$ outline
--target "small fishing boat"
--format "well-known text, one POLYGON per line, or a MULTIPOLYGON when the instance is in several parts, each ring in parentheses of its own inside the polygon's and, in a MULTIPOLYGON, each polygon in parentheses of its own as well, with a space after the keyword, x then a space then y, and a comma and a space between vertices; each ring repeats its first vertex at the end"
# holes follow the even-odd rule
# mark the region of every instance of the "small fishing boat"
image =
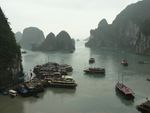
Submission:
POLYGON ((126 99, 133 100, 134 98, 134 92, 131 90, 133 89, 131 89, 122 83, 121 82, 117 82, 116 87, 115 85, 116 91, 117 91, 123 95, 126 99))
POLYGON ((18 94, 22 96, 23 97, 27 97, 32 95, 30 93, 29 90, 26 89, 28 88, 26 88, 22 85, 23 86, 19 86, 17 90, 18 94))
POLYGON ((89 61, 89 63, 95 63, 95 59, 94 58, 90 58, 89 61))
POLYGON ((103 68, 87 68, 89 69, 85 69, 84 72, 88 74, 105 74, 105 69, 103 68))
POLYGON ((17 96, 17 91, 16 91, 12 89, 8 91, 10 96, 13 97, 17 96))
POLYGON ((28 52, 26 51, 21 51, 22 54, 26 54, 28 52))
POLYGON ((123 59, 121 62, 122 65, 124 66, 128 66, 128 64, 127 60, 123 59))
POLYGON ((25 87, 28 91, 30 95, 35 96, 38 94, 38 93, 35 87, 32 83, 28 82, 27 81, 24 85, 25 87))
POLYGON ((139 64, 148 64, 148 62, 146 61, 138 61, 139 64))
POLYGON ((22 83, 24 84, 20 84, 17 88, 17 90, 18 94, 22 96, 23 97, 28 97, 33 95, 33 88, 30 87, 26 84, 28 83, 22 83))
POLYGON ((141 104, 136 106, 137 110, 141 112, 142 113, 150 113, 150 101, 148 99, 147 101, 141 104))

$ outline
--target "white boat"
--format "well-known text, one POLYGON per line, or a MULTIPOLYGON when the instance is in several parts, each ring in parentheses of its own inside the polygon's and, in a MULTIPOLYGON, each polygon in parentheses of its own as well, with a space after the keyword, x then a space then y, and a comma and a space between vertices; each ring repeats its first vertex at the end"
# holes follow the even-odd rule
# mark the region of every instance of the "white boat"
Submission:
POLYGON ((11 89, 11 90, 8 91, 10 96, 14 97, 17 96, 17 92, 16 91, 11 89))

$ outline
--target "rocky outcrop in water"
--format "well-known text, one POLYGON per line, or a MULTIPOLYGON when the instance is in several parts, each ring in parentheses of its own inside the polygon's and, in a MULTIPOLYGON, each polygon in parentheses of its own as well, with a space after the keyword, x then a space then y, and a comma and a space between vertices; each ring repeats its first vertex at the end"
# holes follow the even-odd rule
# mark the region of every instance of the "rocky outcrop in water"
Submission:
POLYGON ((89 47, 96 47, 97 48, 103 46, 110 46, 111 43, 112 45, 111 39, 110 41, 111 34, 107 31, 110 31, 109 25, 110 26, 107 22, 106 19, 104 19, 99 22, 101 23, 99 23, 97 28, 96 29, 92 29, 90 32, 90 36, 89 40, 85 45, 89 47))
POLYGON ((42 41, 44 42, 39 46, 37 50, 46 51, 58 51, 73 52, 75 49, 75 42, 73 38, 72 40, 70 36, 66 31, 62 31, 56 36, 52 33, 48 34, 45 40, 46 41, 42 41))
POLYGON ((44 36, 43 31, 35 27, 27 27, 29 28, 25 28, 23 31, 22 39, 21 39, 19 43, 20 43, 21 47, 25 49, 29 49, 32 50, 32 48, 38 47, 44 40, 45 39, 44 36))
POLYGON ((22 38, 22 33, 18 31, 18 32, 15 33, 16 42, 18 43, 18 41, 19 43, 22 38))
POLYGON ((150 29, 149 25, 150 21, 150 12, 149 14, 150 6, 150 1, 148 0, 144 0, 128 6, 119 14, 113 22, 112 24, 108 25, 105 20, 102 20, 99 25, 95 30, 91 30, 90 34, 90 38, 88 42, 85 45, 92 48, 94 47, 98 48, 99 47, 107 46, 110 47, 114 47, 131 50, 141 54, 146 54, 150 55, 150 29))
POLYGON ((53 33, 49 33, 51 34, 48 34, 46 38, 41 45, 40 44, 39 50, 44 51, 55 51, 56 49, 56 45, 57 47, 56 43, 56 39, 54 34, 53 33))
POLYGON ((9 85, 14 84, 18 82, 18 78, 19 76, 22 72, 21 57, 20 48, 16 43, 15 37, 13 32, 12 32, 7 20, 7 19, 1 9, 0 7, 0 89, 1 89, 8 86, 9 85))

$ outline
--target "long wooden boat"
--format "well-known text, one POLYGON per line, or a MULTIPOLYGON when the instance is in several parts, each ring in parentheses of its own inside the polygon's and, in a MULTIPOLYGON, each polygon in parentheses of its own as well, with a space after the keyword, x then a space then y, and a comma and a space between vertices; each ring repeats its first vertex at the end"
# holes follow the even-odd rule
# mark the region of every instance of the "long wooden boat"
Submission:
POLYGON ((105 74, 105 69, 103 68, 87 68, 89 69, 85 69, 84 72, 88 74, 105 74))
POLYGON ((120 93, 127 99, 133 100, 135 98, 134 93, 132 90, 133 89, 131 89, 122 83, 118 82, 117 83, 115 87, 117 92, 118 91, 120 93))
POLYGON ((70 79, 64 78, 57 78, 49 80, 48 81, 50 87, 63 88, 73 88, 71 89, 76 88, 77 85, 73 79, 69 78, 70 79))

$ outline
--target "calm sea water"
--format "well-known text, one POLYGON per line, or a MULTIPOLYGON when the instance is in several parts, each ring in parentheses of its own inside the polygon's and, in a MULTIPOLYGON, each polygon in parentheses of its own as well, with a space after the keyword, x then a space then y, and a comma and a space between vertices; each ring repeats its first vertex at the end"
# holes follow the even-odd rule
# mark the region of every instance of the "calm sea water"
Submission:
POLYGON ((90 50, 89 48, 85 48, 83 42, 79 41, 76 45, 76 51, 72 54, 56 52, 46 53, 38 52, 34 52, 28 51, 28 53, 22 55, 23 61, 23 65, 25 73, 29 73, 30 71, 35 65, 45 63, 49 61, 52 62, 57 62, 62 64, 65 63, 72 65, 74 70, 72 75, 76 81, 78 85, 76 89, 77 90, 62 89, 48 88, 45 92, 40 94, 40 98, 36 98, 32 97, 28 98, 17 97, 13 99, 7 96, 0 95, 0 113, 139 113, 135 107, 143 101, 145 101, 145 97, 148 97, 150 94, 150 82, 146 81, 146 77, 150 77, 150 64, 138 64, 138 60, 142 60, 150 62, 150 57, 146 56, 141 56, 124 52, 119 50, 112 50, 107 48, 103 48, 98 50, 90 50), (125 100, 122 96, 118 95, 115 90, 115 85, 118 80, 123 75, 123 82, 128 86, 134 90, 135 94, 135 101, 129 101, 125 100), (85 75, 82 70, 90 66, 105 67, 106 71, 106 76, 99 76, 85 75), (129 65, 128 67, 123 67, 120 63, 120 61, 125 58, 128 59, 129 65), (94 57, 96 59, 96 63, 93 65, 88 65, 88 61, 90 57, 94 57))

